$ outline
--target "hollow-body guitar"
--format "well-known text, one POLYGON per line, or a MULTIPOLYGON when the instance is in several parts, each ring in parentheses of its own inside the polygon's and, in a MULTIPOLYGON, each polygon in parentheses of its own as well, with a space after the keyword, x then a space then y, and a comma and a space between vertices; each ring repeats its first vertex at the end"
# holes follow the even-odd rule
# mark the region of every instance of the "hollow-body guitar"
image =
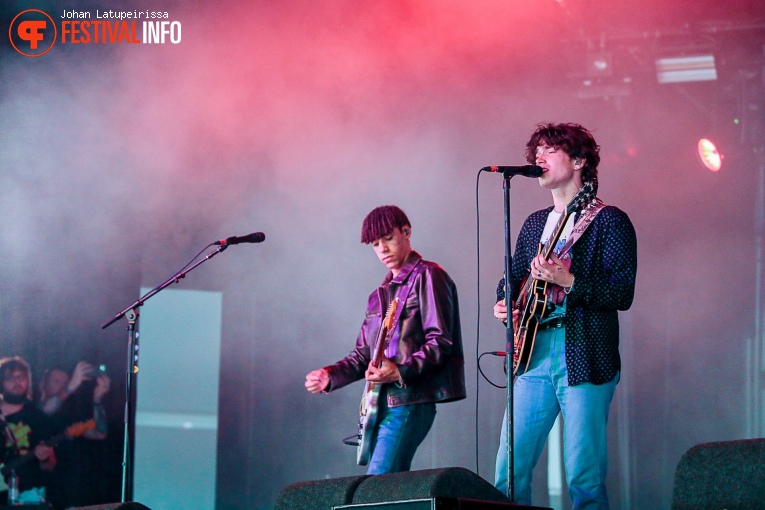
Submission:
MULTIPOLYGON (((546 314, 553 285, 549 282, 537 279, 531 274, 522 282, 519 296, 515 303, 514 308, 522 311, 519 320, 513 324, 514 330, 514 341, 513 374, 518 375, 519 367, 523 364, 527 365, 532 353, 539 323, 546 314)), ((596 181, 585 183, 567 205, 565 210, 558 220, 548 240, 540 245, 536 255, 543 254, 546 260, 550 258, 570 216, 580 211, 594 200, 597 190, 596 181)))

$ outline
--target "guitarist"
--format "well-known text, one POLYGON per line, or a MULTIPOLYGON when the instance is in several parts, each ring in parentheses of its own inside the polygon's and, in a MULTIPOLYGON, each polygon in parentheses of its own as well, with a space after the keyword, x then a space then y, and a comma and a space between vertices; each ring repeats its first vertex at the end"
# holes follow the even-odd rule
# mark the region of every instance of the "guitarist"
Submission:
POLYGON ((334 364, 307 373, 305 385, 310 393, 331 392, 359 379, 381 385, 376 423, 372 431, 372 451, 367 474, 382 474, 409 470, 416 450, 426 436, 435 418, 436 404, 465 398, 464 363, 456 285, 445 271, 435 263, 424 260, 410 245, 412 227, 405 213, 397 206, 382 206, 371 211, 363 221, 361 241, 372 246, 379 259, 389 270, 380 287, 369 296, 365 318, 353 350, 349 355, 334 364), (397 296, 400 315, 391 328, 391 339, 379 368, 373 365, 371 357, 378 331, 389 304, 397 296))
MULTIPOLYGON (((42 439, 51 436, 51 427, 50 420, 42 411, 38 410, 30 399, 31 393, 31 373, 28 363, 22 358, 16 356, 0 360, 0 377, 2 400, 0 404, 0 430, 2 434, 0 442, 0 463, 6 463, 20 456, 33 452, 36 459, 25 463, 18 468, 19 487, 20 493, 47 486, 47 477, 56 465, 55 449, 44 444, 42 439)), ((4 493, 0 498, 0 504, 6 504, 7 497, 4 493)), ((10 481, 6 477, 6 484, 10 481)))
MULTIPOLYGON (((588 130, 577 124, 540 124, 526 145, 526 160, 543 168, 543 173, 538 179, 540 186, 551 191, 553 205, 529 215, 520 231, 512 264, 512 318, 517 330, 522 314, 524 297, 518 297, 524 280, 530 277, 542 284, 552 284, 547 306, 539 320, 535 337, 529 360, 518 369, 514 383, 514 501, 530 505, 532 473, 558 413, 562 413, 564 426, 564 458, 569 495, 574 509, 607 509, 608 503, 605 482, 607 468, 606 427, 610 403, 620 375, 618 310, 628 310, 633 300, 637 261, 636 234, 628 216, 618 208, 597 202, 590 205, 598 212, 585 226, 576 222, 587 214, 571 214, 564 226, 555 250, 548 259, 539 254, 539 243, 545 243, 561 215, 586 182, 597 183, 597 168, 600 161, 599 147, 588 130), (565 255, 557 256, 568 242, 565 255)), ((506 413, 496 463, 495 486, 507 494, 506 413)), ((503 293, 494 307, 494 316, 506 324, 508 311, 503 293)))

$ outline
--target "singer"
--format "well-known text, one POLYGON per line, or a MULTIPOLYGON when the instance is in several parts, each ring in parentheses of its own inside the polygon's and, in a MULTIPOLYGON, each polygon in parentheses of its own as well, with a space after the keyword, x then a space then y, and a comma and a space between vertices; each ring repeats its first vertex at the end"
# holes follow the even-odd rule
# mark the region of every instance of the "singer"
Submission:
MULTIPOLYGON (((558 413, 562 413, 564 426, 564 460, 569 494, 574 509, 605 509, 609 507, 605 483, 607 467, 606 430, 609 408, 620 374, 618 310, 628 310, 633 300, 637 263, 637 243, 635 231, 627 215, 616 207, 607 206, 597 199, 587 199, 586 190, 591 189, 593 198, 596 191, 600 148, 589 131, 578 124, 540 124, 526 144, 526 160, 543 168, 538 184, 550 191, 553 205, 532 214, 527 218, 519 234, 512 263, 512 317, 517 351, 519 342, 519 329, 529 323, 525 345, 534 345, 525 361, 519 361, 514 384, 513 410, 514 414, 514 501, 530 505, 532 473, 558 413), (588 200, 581 208, 574 207, 579 197, 588 200), (532 308, 535 297, 547 306, 532 308), (543 256, 549 247, 549 257, 543 256)), ((495 486, 507 494, 507 416, 506 412, 496 461, 495 486)), ((505 324, 508 318, 503 279, 498 289, 498 301, 494 307, 494 316, 505 324)))
MULTIPOLYGON (((409 470, 416 450, 428 433, 434 421, 437 404, 466 398, 464 363, 457 292, 455 284, 446 272, 435 263, 424 260, 411 246, 412 227, 405 213, 397 206, 382 206, 371 211, 362 222, 361 242, 372 245, 376 255, 389 271, 380 286, 369 296, 366 315, 352 352, 340 361, 307 374, 305 386, 310 393, 331 392, 357 380, 366 379, 365 397, 370 384, 378 388, 379 394, 372 402, 367 417, 372 420, 367 434, 362 434, 363 417, 359 427, 359 452, 366 443, 371 449, 367 474, 383 474, 409 470), (381 341, 389 340, 380 364, 375 367, 374 360, 378 333, 382 328, 384 314, 391 318, 390 335, 382 335, 381 341), (399 306, 391 305, 396 298, 399 306)), ((356 461, 365 464, 359 453, 356 461)))

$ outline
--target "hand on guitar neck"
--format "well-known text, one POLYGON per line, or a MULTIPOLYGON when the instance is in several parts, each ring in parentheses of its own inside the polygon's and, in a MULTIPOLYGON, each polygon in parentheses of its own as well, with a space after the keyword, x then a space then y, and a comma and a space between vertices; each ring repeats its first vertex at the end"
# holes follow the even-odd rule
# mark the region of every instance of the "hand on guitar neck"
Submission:
MULTIPOLYGON (((499 300, 494 306, 494 315, 497 319, 506 324, 508 315, 507 312, 507 306, 504 300, 499 300)), ((513 320, 516 325, 520 317, 521 311, 514 308, 513 311, 513 320)))

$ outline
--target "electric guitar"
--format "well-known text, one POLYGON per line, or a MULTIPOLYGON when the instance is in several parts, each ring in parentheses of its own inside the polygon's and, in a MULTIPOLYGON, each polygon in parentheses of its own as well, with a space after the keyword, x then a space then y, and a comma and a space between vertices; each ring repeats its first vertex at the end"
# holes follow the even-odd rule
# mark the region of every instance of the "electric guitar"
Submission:
MULTIPOLYGON (((66 439, 71 439, 82 436, 86 432, 95 428, 96 424, 94 418, 89 420, 73 424, 67 427, 65 431, 48 439, 45 443, 48 446, 54 447, 62 441, 66 439)), ((28 461, 36 458, 33 449, 27 453, 12 459, 0 468, 0 473, 4 479, 9 476, 11 472, 17 470, 28 461)))
MULTIPOLYGON (((357 465, 367 465, 371 457, 372 432, 377 422, 378 414, 378 402, 380 395, 381 385, 367 381, 362 396, 360 407, 360 418, 358 428, 357 465)), ((393 323, 399 301, 398 296, 390 304, 382 323, 376 339, 372 363, 374 367, 379 368, 383 362, 384 356, 392 335, 393 323)))
MULTIPOLYGON (((531 356, 539 323, 546 314, 550 296, 553 290, 553 284, 543 280, 538 280, 531 274, 522 283, 522 289, 514 307, 518 310, 523 310, 519 322, 512 324, 515 329, 514 338, 513 375, 516 375, 521 364, 528 366, 528 361, 531 356)), ((586 182, 571 200, 556 224, 550 237, 546 243, 539 245, 537 255, 542 254, 546 260, 550 258, 567 222, 568 218, 590 204, 595 197, 597 190, 597 181, 586 182)))

